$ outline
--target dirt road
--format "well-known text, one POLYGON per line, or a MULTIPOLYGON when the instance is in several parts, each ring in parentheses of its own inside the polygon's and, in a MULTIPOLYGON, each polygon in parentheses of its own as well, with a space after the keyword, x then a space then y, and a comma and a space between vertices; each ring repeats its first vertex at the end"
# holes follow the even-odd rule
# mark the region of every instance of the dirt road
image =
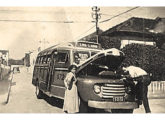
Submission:
MULTIPOLYGON (((8 104, 4 104, 4 103, 6 100, 7 94, 0 94, 0 113, 63 113, 62 109, 63 103, 63 101, 58 99, 52 98, 41 99, 37 99, 35 95, 35 87, 31 84, 32 78, 32 74, 27 72, 26 68, 22 68, 20 69, 21 73, 15 73, 13 77, 13 82, 16 82, 16 85, 12 86, 11 90, 11 94, 10 99, 8 104)), ((165 113, 165 99, 149 99, 150 104, 152 112, 153 113, 165 113)), ((144 113, 144 109, 142 105, 140 108, 135 110, 134 113, 144 113)))
POLYGON ((32 74, 27 72, 25 68, 22 68, 21 71, 21 73, 18 73, 14 74, 13 81, 14 82, 16 82, 16 85, 12 86, 11 90, 11 94, 10 99, 8 104, 3 104, 6 100, 6 94, 0 96, 1 98, 0 103, 1 101, 0 108, 0 113, 61 113, 62 111, 61 107, 60 109, 59 107, 63 106, 62 105, 58 107, 54 107, 53 105, 58 104, 58 105, 60 104, 56 102, 57 100, 55 99, 53 103, 52 101, 54 100, 50 99, 45 99, 47 100, 41 99, 37 99, 35 95, 35 88, 31 83, 32 78, 32 74), (49 104, 50 103, 52 104, 49 104))

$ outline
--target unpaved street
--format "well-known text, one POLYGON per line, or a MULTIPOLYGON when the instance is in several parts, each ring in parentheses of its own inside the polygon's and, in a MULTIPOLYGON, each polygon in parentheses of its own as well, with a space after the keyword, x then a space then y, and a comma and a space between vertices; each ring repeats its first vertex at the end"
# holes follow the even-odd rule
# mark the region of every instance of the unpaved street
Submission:
POLYGON ((35 87, 31 84, 32 78, 32 76, 29 72, 28 74, 25 68, 22 68, 21 71, 21 73, 15 73, 13 78, 13 82, 16 82, 16 85, 12 86, 11 90, 11 94, 10 99, 8 104, 4 104, 4 103, 6 100, 6 94, 0 96, 1 98, 0 103, 1 101, 0 108, 0 113, 60 113, 62 112, 61 106, 57 107, 52 106, 56 104, 60 105, 59 104, 54 102, 48 105, 48 102, 53 100, 45 99, 47 100, 41 99, 37 99, 35 95, 35 87))
MULTIPOLYGON (((16 85, 12 86, 11 91, 10 99, 8 104, 3 103, 6 101, 7 94, 0 94, 0 113, 63 113, 62 108, 63 102, 64 101, 53 98, 37 99, 35 95, 35 87, 31 84, 32 78, 32 74, 27 72, 26 68, 22 68, 20 69, 21 73, 15 73, 13 77, 13 82, 16 82, 16 85)), ((152 112, 153 113, 165 113, 165 99, 149 99, 152 112)), ((135 110, 134 113, 144 113, 144 109, 142 105, 140 108, 135 110)))

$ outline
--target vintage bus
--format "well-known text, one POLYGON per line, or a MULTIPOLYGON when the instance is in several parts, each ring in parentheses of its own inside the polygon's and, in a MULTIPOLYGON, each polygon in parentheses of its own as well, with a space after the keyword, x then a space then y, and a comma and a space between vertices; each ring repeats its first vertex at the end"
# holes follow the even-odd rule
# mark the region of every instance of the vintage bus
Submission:
POLYGON ((32 84, 36 86, 36 94, 37 98, 42 98, 44 94, 50 97, 56 97, 64 100, 65 89, 64 84, 64 80, 66 75, 68 71, 68 67, 72 64, 78 64, 77 77, 78 81, 77 86, 80 99, 80 112, 88 112, 89 108, 102 109, 111 109, 112 112, 124 112, 129 113, 134 111, 132 110, 139 107, 136 101, 134 91, 130 86, 126 86, 122 79, 121 75, 117 75, 116 71, 119 66, 124 58, 124 53, 114 48, 113 49, 103 50, 100 44, 89 42, 80 41, 78 42, 74 42, 66 43, 54 46, 44 50, 39 53, 37 57, 36 63, 34 67, 33 75, 32 84))

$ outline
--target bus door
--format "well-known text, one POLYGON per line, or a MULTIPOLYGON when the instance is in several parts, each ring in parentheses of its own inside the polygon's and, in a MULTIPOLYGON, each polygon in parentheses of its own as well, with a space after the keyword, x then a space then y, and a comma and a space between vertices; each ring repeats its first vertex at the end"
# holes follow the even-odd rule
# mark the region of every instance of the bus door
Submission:
POLYGON ((47 91, 48 87, 48 84, 50 73, 49 74, 50 68, 50 57, 52 56, 48 55, 44 57, 46 58, 45 59, 43 65, 44 63, 44 65, 43 69, 44 67, 43 72, 43 77, 45 85, 44 90, 45 91, 47 92, 48 90, 47 91))
POLYGON ((47 62, 48 56, 44 55, 46 56, 42 56, 42 59, 40 65, 40 73, 38 77, 39 77, 40 81, 40 87, 43 91, 47 91, 47 86, 48 72, 48 66, 47 62))
POLYGON ((57 50, 59 51, 52 53, 54 54, 53 57, 53 62, 54 60, 53 65, 52 74, 49 84, 49 89, 51 93, 52 94, 58 97, 63 98, 64 96, 65 91, 64 80, 66 75, 68 71, 68 67, 70 66, 70 51, 68 50, 57 50))
POLYGON ((48 62, 48 68, 47 77, 46 86, 47 90, 46 88, 47 92, 50 92, 51 81, 53 78, 54 62, 55 62, 54 58, 54 54, 53 54, 49 57, 48 62))

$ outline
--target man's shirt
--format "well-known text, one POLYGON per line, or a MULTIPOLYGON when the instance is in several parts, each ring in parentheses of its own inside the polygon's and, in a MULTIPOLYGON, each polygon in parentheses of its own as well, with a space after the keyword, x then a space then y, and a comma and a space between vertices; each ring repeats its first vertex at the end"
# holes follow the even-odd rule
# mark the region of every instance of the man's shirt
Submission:
POLYGON ((139 67, 131 66, 127 67, 124 69, 129 72, 130 76, 130 77, 134 78, 139 77, 145 75, 147 75, 147 72, 139 67))

